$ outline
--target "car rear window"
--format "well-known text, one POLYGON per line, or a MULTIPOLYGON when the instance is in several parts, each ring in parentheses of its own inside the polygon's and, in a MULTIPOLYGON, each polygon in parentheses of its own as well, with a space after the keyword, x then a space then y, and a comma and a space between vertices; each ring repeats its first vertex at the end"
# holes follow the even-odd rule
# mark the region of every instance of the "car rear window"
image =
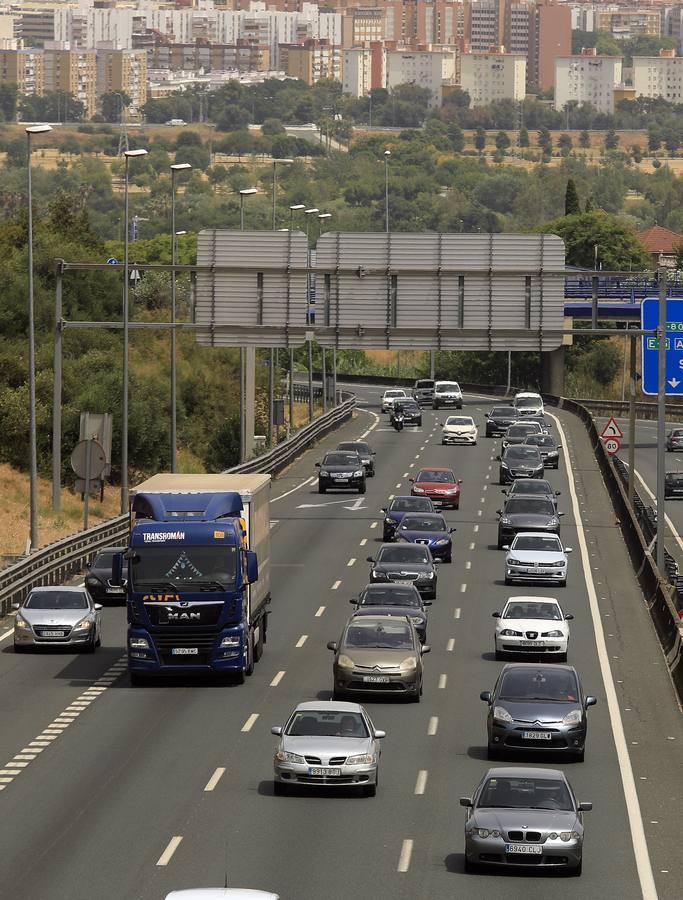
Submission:
POLYGON ((520 446, 512 446, 507 448, 504 455, 504 460, 522 460, 526 461, 535 460, 540 460, 540 456, 538 448, 526 445, 522 445, 520 446))
POLYGON ((405 543, 401 546, 386 546, 381 549, 378 558, 378 562, 385 563, 410 563, 427 564, 429 561, 426 551, 418 545, 405 543))
POLYGON ((555 509, 552 501, 539 497, 526 497, 520 496, 509 500, 505 506, 504 515, 513 515, 522 514, 555 516, 555 509))
POLYGON ((416 479, 417 482, 437 483, 455 483, 455 476, 451 471, 435 470, 420 470, 416 479))
POLYGON ((495 417, 517 417, 519 411, 514 407, 499 407, 493 409, 490 414, 490 416, 495 417))
POLYGON ((431 499, 422 497, 424 498, 398 498, 394 500, 389 508, 392 511, 402 512, 413 511, 432 511, 433 507, 431 499))

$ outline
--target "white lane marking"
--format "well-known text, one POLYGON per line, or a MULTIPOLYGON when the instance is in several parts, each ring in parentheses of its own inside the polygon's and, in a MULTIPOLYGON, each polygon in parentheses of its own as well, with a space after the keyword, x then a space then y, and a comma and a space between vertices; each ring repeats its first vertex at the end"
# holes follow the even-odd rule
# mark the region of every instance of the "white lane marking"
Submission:
MULTIPOLYGON (((665 513, 665 520, 674 538, 678 544, 680 549, 683 550, 683 541, 678 533, 674 524, 666 512, 665 513)), ((644 480, 636 468, 635 474, 641 484, 652 501, 653 499, 656 509, 656 497, 644 480)))
POLYGON ((473 530, 474 533, 478 533, 479 529, 479 525, 477 524, 478 525, 474 525, 473 530))
POLYGON ((364 440, 381 422, 380 416, 372 411, 362 408, 358 408, 359 412, 365 413, 373 417, 375 420, 371 426, 363 433, 360 436, 360 440, 364 440))
POLYGON ((420 458, 420 454, 416 454, 414 458, 416 459, 416 460, 420 458))
POLYGON ((482 511, 480 508, 477 512, 478 517, 479 516, 482 516, 482 511))
POLYGON ((302 648, 305 643, 307 639, 308 635, 304 634, 299 638, 295 646, 297 648, 302 648))
POLYGON ((370 524, 370 528, 373 529, 377 527, 378 523, 379 522, 375 521, 370 524))
POLYGON ((395 497, 395 495, 394 494, 390 494, 388 498, 389 500, 393 500, 395 497))
POLYGON ((456 619, 460 619, 461 615, 461 609, 462 608, 458 607, 454 609, 454 618, 456 619))
POLYGON ((352 567, 356 562, 356 558, 350 558, 347 563, 347 567, 352 567))
POLYGON ((342 580, 338 580, 334 582, 331 588, 331 590, 337 590, 340 586, 342 582, 340 581, 342 580))
POLYGON ((403 841, 398 864, 397 871, 401 873, 405 873, 409 870, 413 847, 413 839, 407 839, 403 841))
POLYGON ((415 795, 424 795, 428 776, 428 770, 419 770, 414 791, 415 795))
POLYGON ((419 448, 421 449, 419 450, 424 451, 425 447, 424 445, 419 448))
POLYGON ((315 617, 321 617, 326 609, 327 608, 323 605, 318 608, 318 609, 315 614, 315 617))
POLYGON ((285 670, 281 670, 275 675, 270 683, 270 687, 274 687, 278 686, 285 674, 285 670))
POLYGON ((465 567, 467 570, 471 569, 471 561, 467 561, 465 565, 465 567))
POLYGON ((402 488, 401 487, 401 483, 397 483, 395 487, 396 487, 396 489, 402 488))
POLYGON ((367 538, 362 538, 364 539, 361 539, 359 546, 365 546, 367 543, 367 538))
POLYGON ((17 760, 26 760, 31 761, 36 758, 36 753, 18 753, 20 754, 15 754, 14 759, 17 760))
MULTIPOLYGON (((610 719, 624 792, 634 852, 643 900, 656 900, 657 894, 631 762, 628 750, 617 696, 603 629, 598 601, 589 559, 589 553, 579 506, 571 460, 567 458, 566 467, 572 504, 589 602, 600 669, 605 689, 610 719)), ((566 436, 559 418, 552 414, 548 414, 555 422, 563 445, 567 446, 566 436)))
POLYGON ((14 628, 12 628, 0 634, 0 643, 14 633, 14 628))
POLYGON ((462 583, 460 587, 460 591, 461 593, 465 593, 467 589, 467 585, 466 583, 462 583))
POLYGON ((469 550, 471 551, 475 549, 475 543, 473 542, 471 542, 469 546, 469 550))
POLYGON ((409 473, 408 472, 404 472, 402 476, 403 478, 407 478, 409 475, 409 473))
POLYGON ((164 851, 157 861, 156 866, 166 866, 170 861, 177 848, 183 839, 183 836, 173 836, 164 851))
POLYGON ((222 777, 226 770, 224 767, 218 767, 215 771, 206 785, 203 792, 212 792, 215 788, 222 777))
POLYGON ((446 648, 447 652, 453 652, 455 645, 455 640, 454 638, 450 638, 447 643, 447 647, 446 648))
POLYGON ((293 488, 286 492, 274 498, 271 498, 271 503, 282 499, 288 496, 303 487, 309 484, 314 480, 315 476, 311 476, 293 488))
POLYGON ((428 736, 435 736, 438 730, 439 718, 438 716, 432 716, 429 720, 427 732, 428 736))
POLYGON ((250 732, 254 725, 258 719, 260 714, 256 713, 252 713, 248 718, 242 727, 241 730, 242 733, 250 732))
POLYGON ((412 464, 409 464, 409 468, 413 468, 414 467, 414 463, 410 463, 412 464))
POLYGON ((447 685, 447 675, 442 673, 439 677, 438 684, 438 689, 445 689, 447 685))

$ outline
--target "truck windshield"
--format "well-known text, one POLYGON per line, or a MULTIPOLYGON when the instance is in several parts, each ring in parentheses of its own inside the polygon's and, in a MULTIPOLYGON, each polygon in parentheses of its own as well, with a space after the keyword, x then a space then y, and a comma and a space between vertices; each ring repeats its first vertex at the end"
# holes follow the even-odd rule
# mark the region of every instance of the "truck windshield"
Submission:
POLYGON ((214 590, 222 590, 234 585, 236 577, 237 554, 235 546, 169 546, 147 547, 136 549, 135 556, 131 563, 131 574, 134 588, 166 590, 171 589, 177 590, 202 588, 214 590))

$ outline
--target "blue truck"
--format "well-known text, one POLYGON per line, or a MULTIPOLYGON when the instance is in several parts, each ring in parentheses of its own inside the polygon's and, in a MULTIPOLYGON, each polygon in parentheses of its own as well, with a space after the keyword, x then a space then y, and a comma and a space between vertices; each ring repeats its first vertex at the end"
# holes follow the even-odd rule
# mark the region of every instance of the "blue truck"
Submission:
POLYGON ((115 559, 112 583, 125 583, 127 598, 128 631, 127 640, 129 674, 133 683, 140 683, 148 678, 183 673, 209 673, 233 675, 240 683, 253 672, 254 665, 261 657, 267 633, 270 593, 270 475, 204 475, 157 474, 131 490, 129 539, 127 551, 115 559))

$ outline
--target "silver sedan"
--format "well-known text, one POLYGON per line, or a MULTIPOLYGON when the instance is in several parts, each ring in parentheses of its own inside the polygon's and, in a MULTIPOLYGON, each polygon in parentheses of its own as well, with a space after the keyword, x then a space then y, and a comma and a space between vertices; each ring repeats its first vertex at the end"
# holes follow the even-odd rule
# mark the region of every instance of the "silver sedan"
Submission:
POLYGON ((101 642, 101 605, 94 602, 86 589, 82 587, 59 586, 33 588, 23 603, 13 605, 17 612, 14 628, 14 648, 16 653, 31 648, 53 646, 73 648, 88 652, 94 652, 101 642))
POLYGON ((311 786, 359 788, 368 796, 374 796, 379 780, 380 740, 386 732, 376 730, 364 707, 356 703, 335 701, 311 701, 299 704, 293 711, 284 727, 275 727, 270 730, 280 738, 274 758, 274 794, 285 794, 289 786, 311 786))

